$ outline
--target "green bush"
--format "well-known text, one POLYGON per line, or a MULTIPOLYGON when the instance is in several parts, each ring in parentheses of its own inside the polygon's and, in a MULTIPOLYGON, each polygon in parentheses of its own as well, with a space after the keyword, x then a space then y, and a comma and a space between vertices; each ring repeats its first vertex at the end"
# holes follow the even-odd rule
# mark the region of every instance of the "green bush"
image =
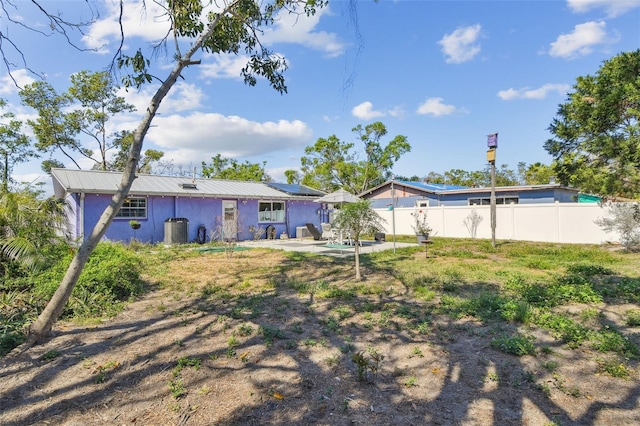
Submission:
MULTIPOLYGON (((62 315, 71 316, 111 315, 118 306, 118 302, 122 302, 142 293, 144 287, 140 275, 140 257, 119 243, 100 242, 90 257, 75 287, 70 302, 62 315)), ((68 253, 65 258, 48 270, 32 277, 33 291, 37 297, 45 302, 49 300, 59 285, 72 258, 72 254, 68 253)))

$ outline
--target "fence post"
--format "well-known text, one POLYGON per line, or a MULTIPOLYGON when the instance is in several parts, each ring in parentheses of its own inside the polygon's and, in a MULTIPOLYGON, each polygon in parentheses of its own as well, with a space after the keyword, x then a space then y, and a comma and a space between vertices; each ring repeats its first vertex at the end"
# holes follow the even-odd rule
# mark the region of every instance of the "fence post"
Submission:
POLYGON ((560 242, 560 206, 559 201, 555 201, 554 204, 554 234, 555 242, 560 242))

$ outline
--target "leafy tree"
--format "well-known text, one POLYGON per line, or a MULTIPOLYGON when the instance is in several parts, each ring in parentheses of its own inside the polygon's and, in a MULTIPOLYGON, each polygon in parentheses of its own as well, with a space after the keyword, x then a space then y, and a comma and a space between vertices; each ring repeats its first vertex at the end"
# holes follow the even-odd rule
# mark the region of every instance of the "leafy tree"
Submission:
MULTIPOLYGON (((11 180, 11 173, 14 165, 20 163, 26 162, 38 155, 31 145, 31 140, 21 132, 22 122, 15 119, 15 115, 10 112, 3 112, 0 116, 0 170, 2 170, 2 186, 3 192, 7 192, 9 184, 11 180)), ((7 104, 5 100, 0 97, 0 108, 5 108, 7 104)))
POLYGON ((351 203, 343 205, 334 221, 334 225, 341 229, 348 230, 355 245, 355 266, 356 274, 355 279, 358 280, 362 279, 360 267, 359 249, 362 236, 367 234, 371 235, 383 228, 384 220, 371 208, 370 201, 366 200, 362 200, 355 203, 351 203))
POLYGON ((48 160, 43 160, 41 164, 41 169, 46 173, 50 175, 51 175, 51 169, 54 168, 65 168, 65 166, 61 161, 54 159, 46 159, 48 160))
MULTIPOLYGON (((242 51, 250 57, 242 72, 245 83, 254 86, 257 82, 257 77, 264 77, 274 89, 281 93, 287 92, 282 72, 286 69, 286 62, 280 57, 267 50, 259 41, 260 28, 273 23, 277 11, 293 9, 310 15, 327 2, 316 0, 277 0, 260 4, 251 0, 236 0, 221 2, 219 11, 203 14, 203 4, 198 0, 167 1, 166 10, 170 18, 171 27, 167 36, 173 36, 176 50, 174 67, 166 78, 160 80, 161 84, 152 97, 141 121, 133 134, 133 141, 121 181, 113 197, 91 232, 77 250, 58 288, 45 308, 30 328, 31 334, 23 346, 23 350, 33 345, 45 336, 61 313, 71 294, 88 259, 126 199, 134 179, 145 137, 163 100, 186 68, 201 62, 192 58, 199 51, 212 54, 226 53, 235 54, 242 51), (182 52, 181 43, 187 42, 186 51, 182 52)), ((121 53, 116 62, 119 67, 132 71, 123 77, 123 85, 138 87, 151 81, 153 77, 149 70, 150 62, 139 49, 132 57, 121 53)))
POLYGON ((530 185, 549 184, 555 176, 555 172, 552 166, 547 165, 537 162, 524 167, 522 174, 522 179, 524 184, 530 185))
POLYGON ((133 111, 134 107, 116 94, 117 89, 107 71, 94 73, 82 71, 71 76, 71 86, 66 93, 60 94, 47 82, 39 81, 26 86, 20 93, 23 103, 37 110, 39 115, 37 119, 28 121, 38 140, 36 146, 40 151, 53 153, 58 150, 80 168, 73 154, 79 154, 84 157, 95 161, 97 169, 108 170, 107 153, 114 145, 107 132, 108 120, 120 113, 133 111), (98 159, 94 158, 94 151, 88 148, 77 138, 81 136, 87 137, 98 149, 98 159))
POLYGON ((444 175, 436 172, 431 171, 428 174, 425 178, 425 182, 430 183, 444 183, 445 180, 444 175))
MULTIPOLYGON (((545 184, 549 183, 554 175, 552 167, 539 162, 532 164, 528 164, 524 162, 519 162, 516 170, 510 169, 507 164, 503 164, 496 169, 496 186, 505 186, 545 184)), ((461 169, 452 169, 441 174, 433 171, 429 172, 425 178, 421 179, 414 176, 409 179, 397 177, 398 180, 417 181, 423 181, 427 183, 457 185, 469 187, 490 187, 491 183, 491 174, 490 167, 488 166, 483 169, 475 171, 468 171, 461 169)))
POLYGON ((302 180, 302 176, 300 172, 296 170, 290 169, 291 170, 286 170, 284 173, 288 184, 300 184, 302 180))
POLYGON ((578 78, 566 102, 560 105, 558 111, 549 128, 554 137, 546 142, 544 147, 554 158, 553 168, 560 183, 577 187, 584 191, 605 195, 633 197, 640 195, 640 50, 622 53, 604 62, 595 74, 578 78))
POLYGON ((355 144, 349 142, 341 141, 336 135, 318 139, 314 145, 305 148, 305 155, 301 159, 301 169, 303 174, 302 183, 308 186, 313 187, 329 192, 342 188, 354 194, 360 193, 391 178, 391 170, 396 161, 404 154, 412 149, 405 136, 397 135, 383 148, 380 141, 387 133, 387 129, 382 122, 376 122, 365 126, 359 125, 352 129, 363 144, 363 152, 353 151, 355 144))
POLYGON ((265 172, 266 160, 261 165, 257 163, 251 163, 247 161, 240 163, 234 159, 223 158, 219 153, 214 157, 212 157, 212 161, 209 165, 202 161, 202 174, 205 178, 234 180, 264 182, 271 181, 271 177, 265 172))
POLYGON ((394 175, 393 178, 398 181, 418 182, 424 181, 419 176, 415 175, 413 175, 410 177, 399 175, 394 175))
MULTIPOLYGON (((468 171, 460 169, 452 169, 445 172, 439 182, 429 181, 432 183, 442 183, 452 185, 456 185, 468 187, 491 187, 491 171, 489 165, 484 170, 468 171)), ((496 169, 496 186, 510 186, 519 185, 520 183, 516 172, 509 168, 506 163, 496 169)))
MULTIPOLYGON (((111 159, 106 162, 106 169, 101 168, 101 165, 95 164, 93 169, 99 169, 114 171, 123 171, 126 165, 130 150, 133 143, 133 133, 129 131, 122 131, 113 136, 112 148, 119 150, 111 159)), ((151 149, 147 149, 139 160, 136 171, 139 173, 144 173, 148 174, 152 173, 153 166, 159 163, 165 152, 151 149)))

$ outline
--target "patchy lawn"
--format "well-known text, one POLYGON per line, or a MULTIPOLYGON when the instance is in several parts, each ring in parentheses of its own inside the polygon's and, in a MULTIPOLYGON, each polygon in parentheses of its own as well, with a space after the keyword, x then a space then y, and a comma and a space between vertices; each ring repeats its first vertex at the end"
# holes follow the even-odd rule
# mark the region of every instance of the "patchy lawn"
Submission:
POLYGON ((640 322, 640 255, 616 252, 600 247, 504 242, 495 250, 485 241, 436 239, 427 259, 421 247, 362 256, 365 281, 353 282, 353 260, 257 249, 235 253, 232 258, 217 252, 171 254, 148 249, 146 278, 153 289, 114 318, 91 327, 59 322, 51 339, 14 360, 0 360, 0 425, 50 424, 75 425, 135 424, 146 425, 278 424, 362 425, 483 424, 568 425, 600 424, 605 425, 640 424, 638 357, 640 322))

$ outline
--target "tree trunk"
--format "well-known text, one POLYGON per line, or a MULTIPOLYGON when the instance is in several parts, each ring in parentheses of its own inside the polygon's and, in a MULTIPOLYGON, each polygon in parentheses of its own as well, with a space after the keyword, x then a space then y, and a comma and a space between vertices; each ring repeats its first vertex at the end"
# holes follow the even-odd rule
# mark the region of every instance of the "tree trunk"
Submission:
MULTIPOLYGON (((186 53, 178 61, 174 68, 153 96, 143 118, 134 133, 134 138, 120 184, 107 207, 94 227, 90 235, 81 245, 72 260, 62 281, 53 296, 37 319, 29 328, 29 335, 26 342, 12 351, 12 355, 22 353, 44 338, 48 334, 67 303, 89 257, 103 236, 127 197, 135 176, 135 172, 139 161, 144 139, 162 101, 177 80, 184 68, 190 65, 201 63, 198 61, 192 61, 191 58, 195 53, 212 34, 218 23, 219 18, 209 23, 207 31, 203 32, 186 53)), ((218 16, 222 16, 238 2, 236 1, 228 5, 226 10, 218 16)))
POLYGON ((357 280, 361 280, 360 261, 359 256, 360 252, 359 247, 359 242, 358 240, 354 240, 355 246, 355 265, 356 275, 355 279, 357 280))

